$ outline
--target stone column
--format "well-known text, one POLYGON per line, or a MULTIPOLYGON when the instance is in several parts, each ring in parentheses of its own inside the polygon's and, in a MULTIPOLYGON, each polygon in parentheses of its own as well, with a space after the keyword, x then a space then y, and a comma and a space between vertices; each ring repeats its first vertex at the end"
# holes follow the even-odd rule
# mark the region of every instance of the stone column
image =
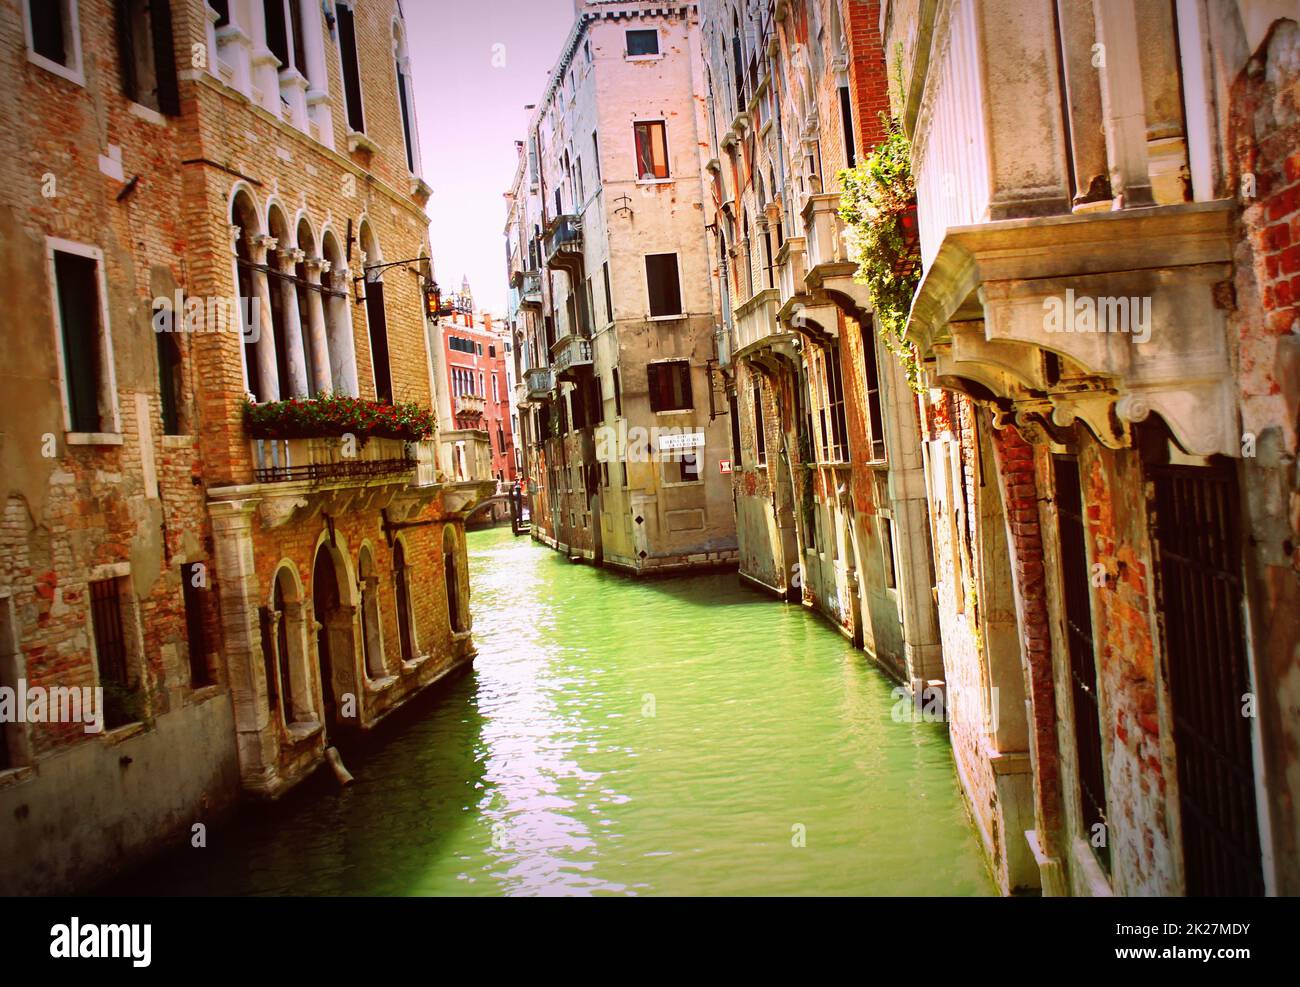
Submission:
POLYGON ((1064 76, 1075 184, 1072 194, 1074 211, 1110 207, 1111 198, 1103 126, 1103 119, 1098 71, 1092 64, 1096 30, 1091 0, 1056 0, 1061 32, 1062 66, 1064 76))
POLYGON ((333 289, 343 294, 329 297, 330 314, 328 335, 338 342, 330 351, 331 373, 338 386, 333 389, 354 397, 359 397, 358 374, 356 360, 355 341, 350 294, 350 270, 345 267, 332 272, 333 289))
MULTIPOLYGON (((308 369, 316 394, 334 391, 331 372, 331 356, 327 335, 324 311, 324 301, 320 290, 312 286, 307 292, 307 303, 306 324, 311 353, 311 365, 308 369)), ((306 277, 310 285, 317 286, 322 283, 322 276, 329 272, 330 262, 318 257, 312 257, 305 260, 306 277)))
POLYGON ((232 700, 241 777, 244 787, 256 791, 269 791, 275 782, 279 743, 270 717, 259 614, 260 589, 255 566, 252 527, 258 500, 209 501, 214 538, 215 560, 225 662, 232 700))
MULTIPOLYGON (((257 298, 258 334, 256 350, 261 391, 257 396, 259 402, 280 400, 278 366, 269 280, 265 270, 257 269, 252 272, 254 288, 257 298)), ((258 234, 252 241, 252 259, 255 264, 266 265, 277 244, 276 238, 258 234)))
MULTIPOLYGON (((302 320, 298 302, 297 286, 293 281, 278 279, 282 302, 281 307, 285 323, 284 329, 285 353, 283 357, 287 362, 290 396, 296 398, 305 398, 309 396, 308 383, 308 371, 304 349, 302 320)), ((288 248, 276 251, 281 273, 291 276, 295 276, 297 264, 303 261, 305 254, 301 249, 288 248)))
POLYGON ((1107 153, 1110 165, 1112 193, 1123 208, 1150 206, 1154 201, 1149 174, 1146 117, 1136 12, 1134 0, 1094 0, 1097 40, 1103 60, 1099 68, 1107 153))

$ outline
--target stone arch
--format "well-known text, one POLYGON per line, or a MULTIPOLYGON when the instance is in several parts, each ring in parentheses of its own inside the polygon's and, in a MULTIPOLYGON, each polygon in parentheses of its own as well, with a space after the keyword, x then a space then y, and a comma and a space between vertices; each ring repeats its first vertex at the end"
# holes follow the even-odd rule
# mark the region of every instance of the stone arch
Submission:
POLYGON ((393 542, 393 578, 395 597, 396 618, 399 638, 400 657, 405 662, 413 661, 419 655, 413 599, 411 592, 410 571, 408 546, 404 535, 398 535, 393 542))
POLYGON ((363 215, 359 227, 358 241, 361 245, 365 283, 365 304, 373 383, 377 400, 391 404, 394 397, 385 306, 383 271, 377 267, 383 263, 382 249, 368 218, 363 215))
POLYGON ((270 655, 266 655, 267 700, 273 716, 277 710, 285 727, 316 720, 316 712, 312 694, 308 617, 303 584, 300 574, 292 561, 284 558, 277 566, 271 581, 268 603, 270 655))
POLYGON ((321 677, 321 704, 324 722, 329 731, 355 725, 360 694, 358 661, 357 592, 346 547, 338 537, 331 539, 328 532, 322 532, 314 552, 311 582, 312 603, 315 620, 317 659, 321 677))
POLYGON ((445 525, 443 529, 443 562, 447 604, 448 621, 453 634, 468 631, 470 627, 467 603, 468 594, 465 588, 461 551, 461 541, 453 525, 445 525))
POLYGON ((246 183, 240 182, 233 187, 229 202, 231 232, 232 272, 236 309, 229 317, 239 319, 243 340, 242 351, 245 391, 261 399, 262 390, 257 352, 258 333, 251 331, 255 319, 260 320, 259 304, 251 266, 254 262, 256 240, 264 233, 259 206, 252 190, 246 183))

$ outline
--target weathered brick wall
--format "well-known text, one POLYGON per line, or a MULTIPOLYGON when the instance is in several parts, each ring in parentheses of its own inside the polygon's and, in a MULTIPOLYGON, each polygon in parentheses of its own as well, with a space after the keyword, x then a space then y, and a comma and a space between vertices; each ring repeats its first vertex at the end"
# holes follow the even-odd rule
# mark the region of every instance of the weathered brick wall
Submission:
POLYGON ((1231 173, 1226 177, 1241 204, 1242 236, 1237 248, 1234 284, 1237 309, 1232 320, 1240 369, 1243 452, 1251 441, 1254 455, 1243 455, 1245 510, 1250 537, 1246 565, 1255 680, 1258 693, 1264 769, 1272 790, 1268 798, 1278 894, 1300 894, 1300 790, 1294 781, 1300 769, 1300 660, 1295 644, 1300 638, 1300 486, 1296 464, 1300 433, 1300 204, 1300 74, 1295 66, 1300 34, 1296 19, 1276 21, 1232 87, 1230 117, 1231 173))

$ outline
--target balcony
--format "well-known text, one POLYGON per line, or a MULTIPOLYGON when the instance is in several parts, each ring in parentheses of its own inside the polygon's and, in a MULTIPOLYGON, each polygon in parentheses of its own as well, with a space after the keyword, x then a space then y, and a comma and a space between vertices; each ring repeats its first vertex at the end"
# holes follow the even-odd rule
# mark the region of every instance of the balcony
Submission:
POLYGON ((539 272, 523 272, 520 305, 525 306, 530 306, 540 311, 542 307, 542 289, 541 276, 539 272))
POLYGON ((555 386, 554 375, 551 367, 527 368, 524 375, 524 380, 528 401, 542 401, 548 399, 555 386))
POLYGON ((557 380, 569 379, 574 376, 579 369, 593 365, 593 352, 591 339, 570 334, 562 337, 556 341, 551 348, 551 366, 557 380))
POLYGON ((832 339, 838 335, 838 314, 833 303, 823 295, 809 294, 807 282, 808 269, 807 264, 806 241, 804 237, 789 237, 778 252, 780 304, 776 317, 781 325, 819 340, 832 339))
POLYGON ((556 218, 545 231, 544 240, 544 251, 547 265, 572 272, 581 269, 583 262, 583 247, 582 220, 578 216, 566 214, 556 218))
POLYGON ((483 415, 486 402, 483 396, 471 394, 456 395, 454 409, 457 416, 483 415))
POLYGON ((372 438, 364 443, 334 436, 330 437, 283 439, 251 439, 255 481, 259 483, 303 482, 312 485, 366 485, 375 480, 390 481, 403 478, 415 471, 418 464, 414 446, 398 439, 372 438))
POLYGON ((736 346, 734 357, 738 359, 750 357, 760 350, 776 346, 792 353, 792 334, 777 320, 781 290, 772 288, 762 290, 736 308, 734 315, 736 346))
POLYGON ((870 310, 869 294, 866 286, 854 281, 858 264, 848 256, 844 235, 844 224, 839 215, 840 195, 836 193, 810 195, 802 213, 803 222, 806 233, 806 264, 805 282, 810 293, 824 293, 852 315, 870 310))
POLYGON ((439 437, 439 457, 442 470, 451 482, 457 483, 473 481, 493 480, 491 440, 487 432, 480 430, 454 430, 441 433, 439 437))

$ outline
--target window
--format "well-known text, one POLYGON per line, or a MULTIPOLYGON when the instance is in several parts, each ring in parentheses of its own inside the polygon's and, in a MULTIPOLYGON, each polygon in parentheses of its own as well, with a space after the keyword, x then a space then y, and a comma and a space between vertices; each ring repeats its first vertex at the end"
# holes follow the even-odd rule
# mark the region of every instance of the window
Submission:
POLYGON ((500 404, 499 376, 494 373, 492 377, 493 385, 493 401, 500 404))
POLYGON ((753 391, 753 405, 754 411, 756 463, 761 466, 766 465, 766 447, 765 426, 762 403, 762 391, 761 384, 755 384, 753 391))
POLYGON ((872 461, 884 461, 886 457, 885 435, 883 421, 881 391, 877 358, 875 334, 869 320, 863 323, 861 329, 865 368, 865 379, 868 405, 871 451, 872 461))
POLYGON ((394 544, 393 553, 393 574, 395 590, 400 647, 402 660, 408 662, 414 660, 415 655, 411 621, 412 611, 409 592, 408 571, 405 560, 404 545, 399 541, 394 544))
POLYGON ((645 181, 669 178, 669 170, 666 146, 666 129, 663 121, 646 121, 634 123, 637 171, 638 180, 645 181))
POLYGON ((204 563, 188 563, 181 566, 181 579, 186 621, 188 652, 192 687, 197 688, 211 684, 211 678, 207 664, 208 650, 203 595, 206 589, 206 569, 204 563))
POLYGON ((630 30, 626 32, 626 53, 629 57, 650 56, 659 54, 658 32, 655 28, 645 30, 630 30))
POLYGON ((848 453, 846 437, 847 433, 841 370, 838 350, 830 349, 823 352, 822 362, 825 390, 825 404, 822 417, 822 434, 827 462, 846 462, 848 453), (829 434, 826 428, 829 421, 829 434))
POLYGON ((897 589, 897 571, 894 547, 894 524, 893 520, 882 515, 880 533, 886 589, 897 589))
POLYGON ((155 332, 156 337, 160 392, 160 408, 163 432, 168 435, 183 434, 180 421, 180 404, 183 391, 181 356, 175 334, 170 332, 155 332))
POLYGON ((694 451, 682 451, 676 461, 676 482, 696 482, 700 479, 698 457, 694 451))
POLYGON ((595 177, 598 184, 601 180, 601 173, 600 154, 598 134, 595 130, 592 134, 593 157, 595 177))
POLYGON ((414 137, 413 106, 410 85, 409 59, 407 55, 404 38, 399 27, 394 27, 394 61, 400 114, 408 171, 413 174, 417 172, 416 155, 416 147, 414 137))
POLYGON ((444 527, 443 558, 449 624, 452 632, 461 632, 466 630, 465 619, 461 602, 461 594, 457 540, 452 528, 444 527))
POLYGON ((83 84, 77 0, 26 0, 24 7, 29 60, 78 84, 83 84))
POLYGON ((103 689, 103 709, 104 725, 109 729, 139 720, 139 712, 134 689, 129 685, 127 658, 127 646, 122 617, 119 579, 111 578, 90 582, 92 627, 99 684, 103 689))
POLYGON ((488 354, 490 358, 496 358, 496 347, 493 345, 489 345, 488 350, 488 354))
POLYGON ((169 115, 178 114, 180 109, 174 53, 170 5, 168 0, 120 0, 117 4, 117 28, 120 64, 123 78, 123 88, 127 97, 140 104, 169 115))
POLYGON ((616 417, 622 417, 621 396, 621 387, 619 370, 615 367, 612 371, 613 388, 615 407, 615 413, 616 417))
POLYGON ((647 282, 651 317, 661 317, 678 316, 682 314, 677 254, 648 254, 645 259, 647 282))
POLYGON ((343 84, 349 130, 356 132, 365 132, 360 83, 360 72, 355 30, 354 14, 350 5, 339 3, 336 7, 336 15, 339 49, 342 66, 343 84))
POLYGON ((614 312, 612 302, 612 290, 608 260, 602 264, 602 268, 605 308, 605 320, 606 324, 610 323, 614 321, 614 312))
POLYGON ((51 250, 63 368, 68 427, 72 432, 99 433, 116 431, 116 397, 114 390, 111 343, 103 316, 98 249, 73 248, 51 250))
POLYGON ((848 167, 853 168, 856 164, 856 152, 851 103, 850 90, 848 86, 841 86, 839 89, 840 109, 842 120, 845 154, 848 167))
POLYGON ((690 364, 686 361, 667 361, 648 365, 647 370, 651 410, 656 412, 663 411, 688 410, 693 408, 690 377, 690 364))

